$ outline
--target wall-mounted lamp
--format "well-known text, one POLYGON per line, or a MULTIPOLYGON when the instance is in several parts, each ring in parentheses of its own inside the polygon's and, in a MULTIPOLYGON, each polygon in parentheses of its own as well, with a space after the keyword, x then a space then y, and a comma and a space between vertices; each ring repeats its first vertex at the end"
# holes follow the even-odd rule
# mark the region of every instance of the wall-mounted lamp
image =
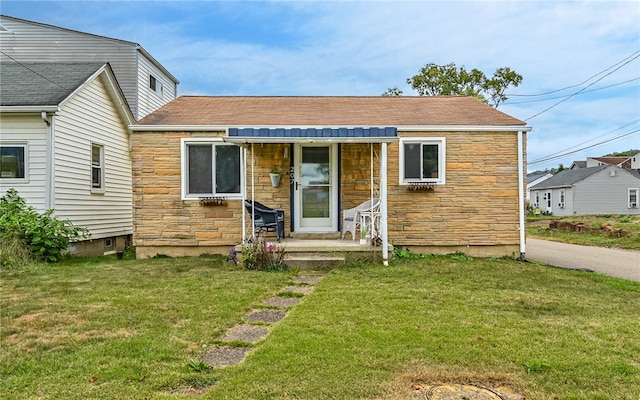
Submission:
POLYGON ((289 157, 289 147, 284 146, 286 147, 284 147, 283 157, 286 159, 289 157))

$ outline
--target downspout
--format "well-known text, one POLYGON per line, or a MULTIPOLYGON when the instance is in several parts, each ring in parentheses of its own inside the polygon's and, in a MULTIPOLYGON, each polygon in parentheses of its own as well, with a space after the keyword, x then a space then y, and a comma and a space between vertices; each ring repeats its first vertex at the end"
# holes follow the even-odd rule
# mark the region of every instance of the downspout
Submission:
POLYGON ((388 266, 389 253, 388 244, 388 237, 387 214, 388 210, 387 203, 387 143, 381 143, 380 166, 380 219, 382 238, 382 247, 383 265, 388 266))
POLYGON ((255 144, 251 143, 251 196, 252 200, 251 221, 251 230, 252 234, 251 236, 251 240, 255 240, 255 189, 254 168, 255 164, 254 153, 254 145, 255 144))
POLYGON ((518 155, 518 189, 519 213, 520 247, 520 254, 519 259, 524 261, 526 250, 526 246, 525 241, 526 237, 525 214, 524 205, 525 207, 524 197, 524 193, 526 189, 524 186, 524 169, 523 136, 523 131, 518 131, 517 137, 518 155))
POLYGON ((54 207, 53 200, 53 195, 54 163, 53 150, 54 144, 53 129, 52 125, 53 119, 53 113, 50 121, 49 121, 46 110, 41 112, 41 117, 46 126, 46 158, 45 162, 47 167, 45 173, 45 194, 44 205, 47 210, 54 207))
POLYGON ((242 172, 243 170, 243 179, 242 200, 241 208, 242 220, 242 245, 246 244, 246 217, 244 207, 245 209, 246 193, 247 186, 246 181, 246 174, 247 166, 246 162, 247 154, 246 146, 241 146, 241 163, 243 167, 242 172))

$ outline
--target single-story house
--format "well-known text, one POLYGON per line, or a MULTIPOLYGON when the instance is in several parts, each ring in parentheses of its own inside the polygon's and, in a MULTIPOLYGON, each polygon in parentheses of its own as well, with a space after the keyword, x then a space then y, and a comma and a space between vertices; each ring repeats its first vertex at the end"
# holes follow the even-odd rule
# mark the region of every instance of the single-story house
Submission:
POLYGON ((535 173, 531 173, 527 174, 526 179, 527 187, 526 200, 531 204, 530 188, 553 176, 553 174, 546 172, 537 172, 535 173))
POLYGON ((524 255, 525 175, 525 138, 530 128, 523 122, 470 97, 262 97, 182 96, 132 125, 132 142, 134 197, 134 243, 138 257, 222 253, 245 239, 249 220, 243 199, 252 199, 285 213, 285 237, 340 238, 343 211, 372 198, 380 198, 379 233, 383 258, 388 258, 388 245, 401 246, 418 253, 448 253, 457 251, 485 256, 524 255), (278 186, 270 181, 270 171, 282 175, 278 186))
POLYGON ((531 200, 532 206, 539 208, 543 211, 558 216, 606 214, 640 214, 639 200, 640 192, 640 171, 635 169, 624 169, 614 165, 601 165, 563 171, 531 188, 531 200))
POLYGON ((20 63, 11 61, 0 63, 0 195, 4 195, 9 189, 15 189, 26 202, 40 212, 55 208, 55 216, 64 220, 69 220, 76 226, 87 228, 91 234, 91 240, 73 244, 70 250, 77 254, 94 255, 123 249, 131 237, 133 223, 131 163, 128 126, 134 122, 133 116, 109 64, 101 63, 20 63))

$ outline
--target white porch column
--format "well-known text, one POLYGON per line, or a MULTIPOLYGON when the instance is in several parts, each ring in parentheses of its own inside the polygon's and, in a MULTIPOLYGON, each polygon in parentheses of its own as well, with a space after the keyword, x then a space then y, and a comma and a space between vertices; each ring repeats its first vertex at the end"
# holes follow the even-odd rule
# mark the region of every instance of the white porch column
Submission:
POLYGON ((389 253, 388 246, 388 227, 387 223, 388 219, 387 192, 387 143, 381 143, 380 168, 380 219, 382 239, 382 247, 383 265, 388 266, 389 253))
POLYGON ((246 177, 247 171, 247 151, 246 146, 241 146, 241 162, 243 175, 242 180, 243 184, 242 195, 242 202, 241 206, 242 220, 242 245, 246 244, 246 217, 244 208, 245 208, 246 193, 247 187, 246 177))

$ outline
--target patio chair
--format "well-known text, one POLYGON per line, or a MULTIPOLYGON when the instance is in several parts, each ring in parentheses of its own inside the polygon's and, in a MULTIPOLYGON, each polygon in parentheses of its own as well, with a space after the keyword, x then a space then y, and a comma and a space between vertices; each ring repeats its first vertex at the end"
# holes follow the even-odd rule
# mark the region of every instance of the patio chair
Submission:
POLYGON ((378 212, 379 208, 380 200, 376 198, 365 201, 356 207, 349 209, 343 210, 342 231, 342 239, 344 239, 346 232, 350 232, 352 236, 352 240, 355 240, 355 233, 360 227, 361 223, 360 212, 378 212))
POLYGON ((266 206, 256 201, 249 200, 245 200, 245 207, 250 216, 254 213, 253 228, 253 233, 257 236, 264 231, 267 232, 275 232, 278 243, 284 235, 284 210, 276 210, 266 206))

